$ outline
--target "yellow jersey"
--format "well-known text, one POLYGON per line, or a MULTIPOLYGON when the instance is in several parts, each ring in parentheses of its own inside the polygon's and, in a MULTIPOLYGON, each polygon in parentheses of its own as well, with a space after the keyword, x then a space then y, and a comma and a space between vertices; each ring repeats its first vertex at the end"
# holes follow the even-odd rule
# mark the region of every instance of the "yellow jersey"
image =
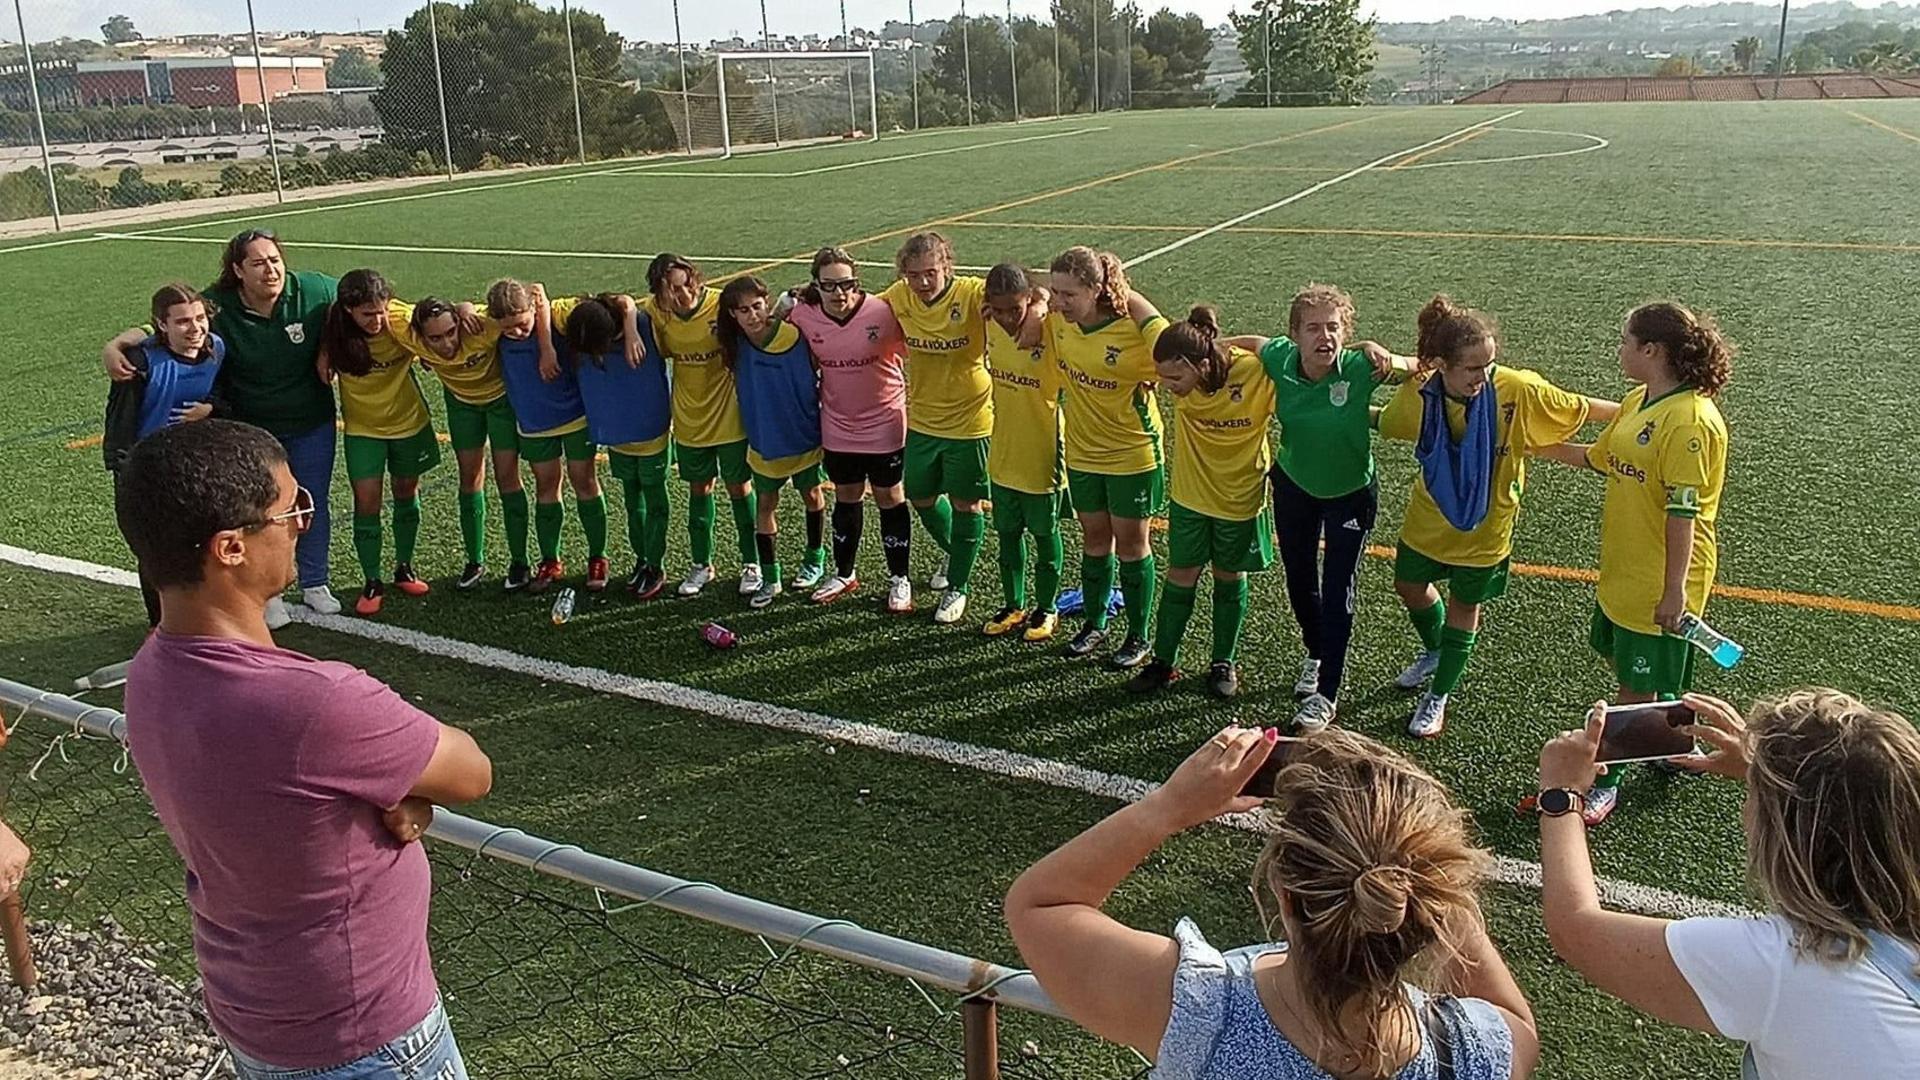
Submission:
MULTIPOLYGON (((1404 517, 1400 540, 1413 550, 1450 566, 1481 568, 1496 566, 1511 556, 1513 534, 1526 481, 1529 451, 1570 440, 1588 420, 1589 399, 1557 387, 1533 371, 1496 364, 1491 370, 1489 387, 1497 403, 1493 448, 1493 465, 1487 513, 1477 527, 1466 533, 1454 527, 1436 505, 1418 471, 1404 517)), ((1414 441, 1419 439, 1424 406, 1422 387, 1438 374, 1425 374, 1401 384, 1380 415, 1379 433, 1386 438, 1414 441)), ((1450 434, 1456 441, 1465 435, 1467 406, 1448 397, 1445 408, 1450 434)))
POLYGON ((1123 315, 1092 327, 1083 327, 1054 312, 1047 316, 1047 330, 1066 379, 1064 406, 1066 463, 1070 469, 1102 475, 1136 475, 1160 467, 1162 460, 1162 423, 1153 387, 1158 375, 1152 357, 1153 345, 1169 323, 1158 315, 1138 325, 1123 315))
POLYGON ((434 373, 448 392, 457 400, 467 405, 485 406, 503 397, 506 391, 498 357, 499 323, 482 316, 482 329, 476 333, 462 335, 454 357, 445 359, 433 351, 422 337, 414 332, 410 321, 393 322, 390 315, 390 332, 409 351, 434 373))
POLYGON ((994 483, 1025 494, 1050 494, 1058 491, 1063 481, 1060 398, 1066 380, 1051 344, 1051 335, 1043 335, 1041 345, 1031 349, 1021 348, 1014 337, 989 318, 986 329, 988 370, 991 378, 993 430, 989 453, 988 473, 994 483))
POLYGON ((388 439, 406 438, 429 426, 430 418, 414 365, 415 357, 401 336, 412 316, 412 305, 398 300, 388 301, 388 329, 366 341, 373 368, 365 375, 357 376, 339 373, 338 381, 344 430, 347 435, 388 439))
POLYGON ((1588 452, 1588 463, 1607 477, 1607 491, 1602 514, 1598 601, 1607 618, 1626 630, 1652 635, 1663 633, 1652 618, 1665 590, 1666 522, 1673 516, 1693 519, 1693 544, 1686 579, 1685 610, 1703 615, 1717 568, 1716 520, 1724 483, 1728 438, 1726 424, 1712 399, 1684 386, 1648 403, 1642 385, 1627 393, 1619 412, 1588 452))
POLYGON ((991 378, 988 374, 984 279, 977 276, 956 276, 933 303, 922 303, 904 279, 895 281, 879 295, 891 308, 904 331, 908 348, 908 430, 943 438, 974 439, 990 437, 994 428, 991 378))
POLYGON ((681 315, 649 296, 639 301, 640 307, 652 318, 655 337, 662 353, 671 361, 671 414, 674 442, 691 447, 710 447, 741 441, 746 437, 737 399, 734 378, 723 362, 723 353, 716 335, 720 290, 707 287, 691 314, 681 315))
POLYGON ((1201 386, 1174 398, 1174 451, 1169 494, 1173 501, 1194 512, 1225 521, 1247 521, 1263 514, 1267 500, 1267 475, 1273 461, 1268 432, 1276 408, 1276 388, 1256 353, 1232 347, 1228 379, 1220 390, 1210 393, 1201 386))

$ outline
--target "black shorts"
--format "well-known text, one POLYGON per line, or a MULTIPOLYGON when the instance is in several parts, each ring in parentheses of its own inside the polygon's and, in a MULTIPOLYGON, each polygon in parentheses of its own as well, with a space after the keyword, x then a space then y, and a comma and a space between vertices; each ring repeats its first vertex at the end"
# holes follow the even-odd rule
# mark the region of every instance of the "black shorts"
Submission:
POLYGON ((826 448, 823 453, 823 464, 829 480, 836 486, 857 485, 864 482, 875 488, 888 488, 902 483, 904 468, 904 447, 887 453, 869 453, 838 451, 826 448))

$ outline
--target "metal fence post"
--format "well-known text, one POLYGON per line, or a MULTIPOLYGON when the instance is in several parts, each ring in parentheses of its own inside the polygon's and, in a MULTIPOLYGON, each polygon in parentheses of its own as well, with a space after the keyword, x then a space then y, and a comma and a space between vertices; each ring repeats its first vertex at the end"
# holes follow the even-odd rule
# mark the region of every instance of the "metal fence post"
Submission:
POLYGON ((910 66, 910 88, 911 92, 914 130, 919 130, 921 125, 918 89, 917 56, 917 27, 912 0, 908 0, 907 8, 909 32, 908 51, 910 66))
MULTIPOLYGON (((851 59, 845 61, 845 77, 849 101, 849 133, 858 128, 855 99, 854 78, 851 59)), ((852 51, 853 47, 847 25, 845 9, 845 0, 840 0, 841 50, 852 51)))
POLYGON ((1099 0, 1089 0, 1090 20, 1092 43, 1092 84, 1091 89, 1092 111, 1095 115, 1100 111, 1101 101, 1101 91, 1099 69, 1099 50, 1100 44, 1099 25, 1099 0))
POLYGON ((1011 0, 1007 0, 1007 16, 1006 25, 1008 36, 1010 75, 1013 117, 1016 122, 1020 119, 1018 91, 1017 56, 1017 40, 1013 18, 1011 0))
POLYGON ((1273 60, 1271 50, 1271 22, 1272 18, 1271 3, 1265 5, 1264 16, 1263 39, 1263 65, 1265 77, 1265 107, 1271 108, 1273 104, 1272 72, 1273 60))
MULTIPOLYGON (((766 63, 773 132, 774 145, 780 145, 780 129, 778 91, 772 56, 768 56, 766 63)), ((763 30, 763 51, 771 53, 772 49, 765 0, 760 0, 760 12, 763 30)))
MULTIPOLYGON (((267 134, 277 202, 284 203, 285 199, 277 146, 277 140, 272 119, 270 97, 266 85, 252 0, 247 0, 247 10, 249 22, 249 30, 264 121, 267 134)), ((291 61, 289 67, 290 79, 292 76, 291 61)))
POLYGON ((1062 112, 1062 77, 1060 47, 1060 12, 1057 8, 1053 13, 1054 17, 1053 31, 1055 76, 1054 115, 1059 116, 1062 112))
POLYGON ((451 155, 449 127, 440 48, 438 37, 436 9, 439 0, 428 0, 427 8, 429 16, 430 44, 433 57, 437 98, 443 141, 443 155, 448 179, 454 178, 454 165, 451 155))
POLYGON ((960 0, 959 19, 962 31, 963 59, 963 73, 965 89, 967 123, 970 127, 974 122, 974 107, 971 82, 970 47, 969 21, 966 13, 965 0, 960 0))
POLYGON ((675 31, 675 47, 681 84, 681 93, 683 109, 683 121, 687 152, 690 156, 694 151, 692 136, 690 107, 691 89, 687 79, 685 53, 681 30, 679 7, 679 0, 673 0, 672 6, 675 31))
POLYGON ((571 23, 570 6, 567 0, 562 0, 562 12, 565 23, 572 99, 576 131, 576 139, 578 154, 581 163, 585 164, 587 160, 584 138, 579 79, 577 72, 577 63, 571 23))
POLYGON ((973 997, 962 1004, 965 1080, 999 1080, 1000 1073, 998 1057, 997 1010, 993 1000, 973 997))
POLYGON ((1123 27, 1123 71, 1125 78, 1125 108, 1129 110, 1133 108, 1132 66, 1131 51, 1131 33, 1134 20, 1137 15, 1137 9, 1130 1, 1126 9, 1126 17, 1123 27))
POLYGON ((20 0, 15 0, 16 18, 23 50, 23 56, 41 152, 44 178, 55 231, 59 231, 62 227, 60 210, 38 89, 31 46, 25 28, 20 0))

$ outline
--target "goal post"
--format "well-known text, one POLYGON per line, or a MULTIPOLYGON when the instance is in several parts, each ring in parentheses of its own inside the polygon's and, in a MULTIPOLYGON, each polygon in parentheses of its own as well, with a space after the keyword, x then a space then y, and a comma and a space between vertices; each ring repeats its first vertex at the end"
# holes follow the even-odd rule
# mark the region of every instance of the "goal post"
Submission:
POLYGON ((874 55, 870 51, 730 52, 716 53, 713 67, 683 92, 658 90, 681 143, 694 150, 718 151, 722 157, 752 148, 841 139, 878 138, 878 110, 874 55))

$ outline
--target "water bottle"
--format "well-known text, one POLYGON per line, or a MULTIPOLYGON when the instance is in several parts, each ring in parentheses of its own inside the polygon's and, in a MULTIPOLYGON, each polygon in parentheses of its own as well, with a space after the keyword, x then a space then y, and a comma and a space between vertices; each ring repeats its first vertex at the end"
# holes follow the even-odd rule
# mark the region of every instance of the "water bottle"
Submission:
POLYGON ((703 640, 712 648, 724 650, 734 648, 738 641, 737 635, 729 629, 716 622, 709 622, 704 624, 701 631, 703 640))
POLYGON ((568 622, 574 614, 576 602, 576 594, 573 588, 567 587, 560 590, 553 605, 551 612, 551 618, 554 625, 562 625, 568 622))
POLYGON ((1732 669, 1744 655, 1744 647, 1712 628, 1696 615, 1687 612, 1681 616, 1678 625, 1678 635, 1707 653, 1719 667, 1732 669))

